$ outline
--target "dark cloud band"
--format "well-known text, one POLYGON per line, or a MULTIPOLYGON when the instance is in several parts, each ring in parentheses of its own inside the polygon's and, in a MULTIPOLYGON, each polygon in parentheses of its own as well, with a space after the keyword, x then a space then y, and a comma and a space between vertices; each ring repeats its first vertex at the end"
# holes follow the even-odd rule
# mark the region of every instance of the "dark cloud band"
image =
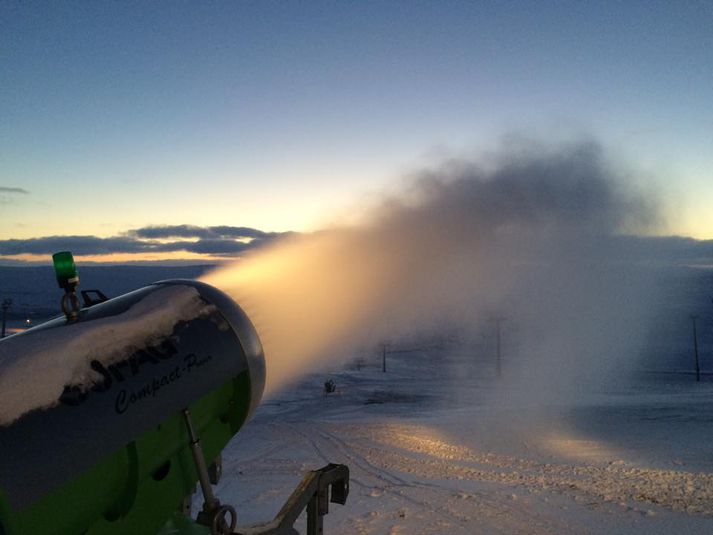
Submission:
POLYGON ((221 226, 201 227, 189 225, 174 225, 172 226, 150 226, 132 230, 128 232, 128 235, 140 238, 151 239, 180 238, 197 238, 214 240, 223 239, 244 239, 267 238, 276 237, 280 233, 265 232, 254 228, 246 227, 221 226))
POLYGON ((26 190, 22 188, 14 187, 8 187, 0 186, 0 193, 11 194, 21 194, 25 195, 30 193, 26 190))
MULTIPOLYGON (((197 241, 179 240, 163 242, 138 237, 140 233, 132 230, 132 235, 104 238, 93 236, 55 236, 27 239, 0 240, 0 256, 12 256, 25 254, 40 255, 50 255, 60 250, 70 250, 77 255, 94 255, 185 252, 205 255, 233 257, 258 248, 280 237, 285 237, 295 233, 268 233, 257 231, 263 237, 256 237, 247 242, 241 241, 231 238, 216 238, 200 237, 197 241)), ((699 240, 681 237, 653 237, 619 236, 613 240, 628 251, 630 260, 694 263, 713 263, 713 240, 699 240)), ((204 228, 181 225, 173 228, 190 228, 193 233, 198 233, 204 228)), ((209 227, 233 229, 241 227, 209 227)), ((214 235, 212 230, 202 236, 214 235)), ((147 227, 147 229, 164 228, 169 227, 147 227)))
POLYGON ((245 227, 198 227, 187 225, 180 225, 169 227, 147 227, 133 230, 122 236, 104 238, 93 236, 54 236, 26 239, 0 240, 0 256, 12 256, 24 254, 49 255, 60 250, 70 250, 77 255, 98 255, 122 253, 147 253, 186 252, 218 256, 236 256, 249 250, 257 248, 275 239, 291 233, 271 233, 245 227), (180 239, 166 242, 155 240, 167 238, 199 238, 195 240, 180 239))

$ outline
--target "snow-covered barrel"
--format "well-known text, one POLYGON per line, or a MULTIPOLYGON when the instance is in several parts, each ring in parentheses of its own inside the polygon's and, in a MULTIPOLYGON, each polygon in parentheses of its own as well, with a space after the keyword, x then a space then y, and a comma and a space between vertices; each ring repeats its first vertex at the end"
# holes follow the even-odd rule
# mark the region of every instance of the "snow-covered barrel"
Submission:
POLYGON ((77 321, 69 322, 63 317, 0 341, 0 535, 35 534, 155 534, 188 493, 193 491, 197 477, 191 455, 182 410, 189 407, 209 465, 261 401, 265 377, 264 355, 256 331, 245 313, 226 295, 210 285, 194 281, 172 280, 157 283, 82 310, 77 321))

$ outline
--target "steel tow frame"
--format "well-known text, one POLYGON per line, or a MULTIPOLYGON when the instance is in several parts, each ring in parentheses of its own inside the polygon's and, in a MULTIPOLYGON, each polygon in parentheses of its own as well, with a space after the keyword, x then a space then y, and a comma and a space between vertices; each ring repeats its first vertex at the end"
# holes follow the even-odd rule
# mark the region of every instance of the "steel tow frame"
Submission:
POLYGON ((346 503, 349 490, 349 470, 346 465, 338 464, 329 464, 322 468, 308 473, 286 501, 274 519, 270 522, 248 526, 238 526, 233 530, 233 535, 293 535, 299 533, 294 529, 294 524, 305 508, 307 509, 307 530, 306 535, 323 535, 323 516, 328 514, 330 502, 342 505, 346 503))

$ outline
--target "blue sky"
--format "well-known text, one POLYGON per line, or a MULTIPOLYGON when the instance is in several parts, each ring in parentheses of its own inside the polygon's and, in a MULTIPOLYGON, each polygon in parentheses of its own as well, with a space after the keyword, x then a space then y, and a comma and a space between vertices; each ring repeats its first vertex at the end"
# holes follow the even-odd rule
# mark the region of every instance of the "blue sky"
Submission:
POLYGON ((472 154, 496 148, 504 134, 520 132, 547 140, 585 134, 596 137, 612 154, 636 170, 638 184, 660 192, 671 220, 661 232, 713 239, 713 105, 713 4, 701 2, 628 2, 6 2, 0 5, 0 187, 25 189, 28 194, 0 190, 0 239, 76 234, 111 236, 148 225, 247 226, 269 231, 310 230, 353 207, 366 195, 399 186, 405 172, 432 164, 438 156, 472 154))

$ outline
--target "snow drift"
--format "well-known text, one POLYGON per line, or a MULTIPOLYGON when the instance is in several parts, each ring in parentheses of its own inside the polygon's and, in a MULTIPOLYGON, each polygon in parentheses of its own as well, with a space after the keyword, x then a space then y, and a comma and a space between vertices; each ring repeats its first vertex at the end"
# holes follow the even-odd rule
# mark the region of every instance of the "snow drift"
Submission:
POLYGON ((210 313, 215 306, 206 304, 194 287, 169 286, 156 289, 123 313, 85 323, 81 322, 66 324, 61 318, 54 328, 43 327, 4 339, 0 345, 0 426, 10 424, 31 410, 48 408, 57 405, 65 386, 72 385, 84 390, 101 381, 101 375, 90 366, 93 359, 108 365, 126 358, 138 349, 160 341, 171 334, 176 324, 210 313))

